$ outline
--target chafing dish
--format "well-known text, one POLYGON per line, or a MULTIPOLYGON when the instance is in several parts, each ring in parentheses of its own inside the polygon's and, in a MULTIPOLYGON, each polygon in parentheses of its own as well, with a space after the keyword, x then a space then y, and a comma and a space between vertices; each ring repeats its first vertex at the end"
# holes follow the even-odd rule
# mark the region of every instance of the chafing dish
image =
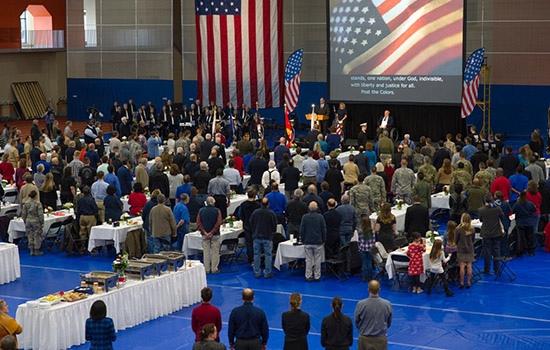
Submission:
POLYGON ((170 263, 169 269, 175 271, 176 271, 181 268, 185 268, 186 256, 182 252, 170 251, 165 251, 158 253, 168 259, 170 263))
POLYGON ((154 256, 154 254, 146 254, 138 261, 142 261, 150 263, 154 265, 155 266, 157 275, 160 276, 162 272, 167 270, 168 268, 169 262, 167 258, 161 255, 158 255, 154 256))
POLYGON ((108 292, 108 289, 116 286, 118 279, 118 274, 112 272, 106 271, 93 271, 87 274, 81 274, 80 279, 86 283, 86 285, 91 287, 96 282, 104 288, 105 292, 108 292))
POLYGON ((125 271, 128 276, 138 276, 142 281, 146 277, 151 275, 152 273, 156 273, 156 266, 151 263, 145 261, 137 260, 131 260, 129 264, 125 271))

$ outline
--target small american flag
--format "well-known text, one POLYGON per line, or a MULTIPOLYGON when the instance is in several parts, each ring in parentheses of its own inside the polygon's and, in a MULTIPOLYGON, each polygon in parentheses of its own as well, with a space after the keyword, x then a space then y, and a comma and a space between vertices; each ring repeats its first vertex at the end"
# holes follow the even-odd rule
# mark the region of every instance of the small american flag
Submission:
POLYGON ((339 122, 337 120, 336 123, 336 133, 340 136, 342 136, 342 130, 339 122))
POLYGON ((484 56, 485 48, 480 48, 469 56, 465 69, 463 87, 462 109, 460 117, 465 118, 469 116, 475 108, 478 97, 479 79, 484 56))
POLYGON ((288 59, 285 71, 285 101, 288 111, 291 112, 296 108, 299 96, 299 94, 301 71, 303 52, 303 48, 294 52, 288 59))
POLYGON ((283 0, 195 0, 195 13, 197 44, 197 68, 198 80, 197 97, 207 105, 212 101, 219 105, 225 105, 229 102, 240 107, 244 103, 249 106, 257 103, 261 109, 282 106, 283 96, 283 0))
POLYGON ((427 75, 445 68, 445 73, 461 75, 460 69, 451 72, 452 68, 446 68, 449 62, 455 62, 462 59, 463 25, 463 0, 343 0, 330 8, 330 55, 331 65, 337 74, 404 75, 427 75))

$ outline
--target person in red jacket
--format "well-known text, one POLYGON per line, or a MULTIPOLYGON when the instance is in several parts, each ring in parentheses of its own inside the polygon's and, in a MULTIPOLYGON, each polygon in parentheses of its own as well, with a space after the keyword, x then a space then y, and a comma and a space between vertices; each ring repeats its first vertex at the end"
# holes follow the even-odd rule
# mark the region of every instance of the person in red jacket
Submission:
POLYGON ((2 157, 2 161, 0 164, 0 174, 2 175, 2 179, 7 181, 14 180, 15 169, 12 163, 8 161, 9 154, 5 153, 2 157))
POLYGON ((504 172, 502 168, 498 168, 496 172, 497 176, 497 178, 492 182, 491 187, 491 193, 494 194, 498 191, 502 192, 503 196, 503 198, 505 201, 509 200, 510 193, 511 189, 511 185, 509 180, 504 176, 504 172))
POLYGON ((143 188, 141 183, 137 182, 133 185, 134 192, 130 193, 128 203, 130 207, 130 211, 131 215, 136 216, 141 215, 143 208, 147 201, 145 194, 143 192, 143 188))
POLYGON ((202 329, 202 327, 208 324, 213 323, 216 327, 218 334, 216 341, 219 342, 219 333, 222 327, 222 323, 221 314, 218 308, 210 304, 212 297, 212 291, 209 287, 204 287, 201 291, 202 304, 196 307, 192 312, 192 329, 196 336, 196 341, 200 341, 199 335, 202 329))

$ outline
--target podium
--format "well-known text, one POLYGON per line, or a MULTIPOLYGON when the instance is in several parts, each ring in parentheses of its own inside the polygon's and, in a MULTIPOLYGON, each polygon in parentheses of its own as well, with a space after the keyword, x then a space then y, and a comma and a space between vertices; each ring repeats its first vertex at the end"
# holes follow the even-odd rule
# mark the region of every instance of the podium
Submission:
POLYGON ((308 114, 307 115, 306 113, 306 118, 307 120, 311 120, 313 118, 314 122, 315 120, 320 121, 329 120, 329 116, 327 115, 308 114))

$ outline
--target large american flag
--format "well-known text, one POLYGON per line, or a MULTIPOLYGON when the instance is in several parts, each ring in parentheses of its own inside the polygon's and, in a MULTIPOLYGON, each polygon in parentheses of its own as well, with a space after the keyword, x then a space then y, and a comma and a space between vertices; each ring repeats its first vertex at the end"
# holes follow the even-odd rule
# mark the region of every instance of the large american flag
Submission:
POLYGON ((298 101, 300 84, 302 60, 303 54, 303 50, 301 49, 294 52, 288 59, 285 71, 285 101, 286 107, 290 113, 295 109, 298 101))
POLYGON ((463 87, 462 110, 461 117, 465 118, 469 116, 475 108, 478 97, 479 79, 484 56, 485 48, 480 48, 469 56, 465 69, 463 87))
POLYGON ((250 106, 258 103, 260 108, 278 107, 282 105, 283 93, 283 17, 282 8, 283 0, 195 0, 197 44, 198 97, 207 106, 211 100, 220 105, 225 105, 229 102, 240 107, 244 103, 250 106))
POLYGON ((447 63, 462 59, 463 31, 463 0, 331 0, 330 27, 331 66, 337 68, 339 74, 402 75, 426 75, 443 68, 445 73, 452 75, 461 73, 447 67, 447 63))

